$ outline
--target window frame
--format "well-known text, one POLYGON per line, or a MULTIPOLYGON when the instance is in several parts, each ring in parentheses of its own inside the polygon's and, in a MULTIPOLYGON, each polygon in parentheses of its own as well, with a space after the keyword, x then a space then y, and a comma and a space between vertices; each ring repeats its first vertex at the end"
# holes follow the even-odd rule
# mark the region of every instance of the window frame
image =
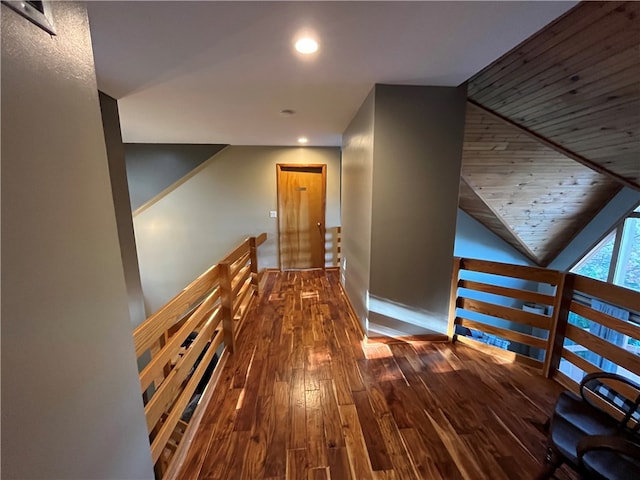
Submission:
POLYGON ((618 266, 618 262, 625 224, 628 219, 633 218, 640 218, 640 203, 639 203, 627 214, 611 229, 604 235, 577 260, 567 271, 573 273, 586 262, 594 251, 605 244, 608 239, 612 234, 615 235, 613 248, 608 270, 606 282, 613 284, 618 266))

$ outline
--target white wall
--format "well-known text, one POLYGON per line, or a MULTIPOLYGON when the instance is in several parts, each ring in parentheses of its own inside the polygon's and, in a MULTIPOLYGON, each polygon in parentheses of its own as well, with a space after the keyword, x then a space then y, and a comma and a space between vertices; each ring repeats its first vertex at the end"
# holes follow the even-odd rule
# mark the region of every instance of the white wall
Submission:
POLYGON ((1 89, 2 100, 2 336, 1 340, 2 370, 2 479, 133 479, 154 478, 132 340, 126 289, 119 247, 85 5, 68 2, 50 2, 57 34, 54 38, 2 4, 2 66, 1 89))
POLYGON ((366 328, 366 319, 368 315, 367 299, 369 288, 369 282, 371 254, 371 226, 372 204, 374 104, 374 91, 372 91, 363 104, 343 135, 342 174, 342 237, 341 246, 343 262, 343 282, 348 296, 363 327, 366 328))
POLYGON ((197 173, 158 201, 135 216, 134 223, 143 290, 148 315, 157 310, 206 269, 216 263, 247 237, 266 232, 269 240, 259 248, 260 268, 278 268, 277 218, 269 218, 269 210, 277 210, 276 163, 307 164, 327 164, 327 188, 326 227, 340 225, 340 150, 336 148, 290 147, 231 147, 225 149, 199 167, 197 173))

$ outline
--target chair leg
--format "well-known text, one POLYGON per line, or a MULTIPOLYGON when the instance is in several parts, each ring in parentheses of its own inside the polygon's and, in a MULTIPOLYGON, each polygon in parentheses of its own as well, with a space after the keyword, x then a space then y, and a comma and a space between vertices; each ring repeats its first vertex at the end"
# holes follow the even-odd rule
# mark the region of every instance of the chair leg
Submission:
POLYGON ((538 474, 535 478, 535 480, 547 480, 551 478, 554 474, 557 468, 561 466, 563 462, 561 455, 552 446, 548 446, 544 464, 543 468, 538 474))

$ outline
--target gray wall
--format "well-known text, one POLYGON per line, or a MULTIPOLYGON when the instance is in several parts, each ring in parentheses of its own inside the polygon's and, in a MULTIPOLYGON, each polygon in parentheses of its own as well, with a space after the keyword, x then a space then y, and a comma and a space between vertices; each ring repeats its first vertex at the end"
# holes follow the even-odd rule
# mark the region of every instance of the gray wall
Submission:
POLYGON ((179 180, 221 150, 226 145, 162 144, 148 144, 126 143, 124 147, 129 188, 131 199, 131 210, 134 211, 179 180))
POLYGON ((200 274, 221 259, 247 237, 266 232, 269 240, 259 248, 260 268, 278 268, 277 218, 270 218, 269 211, 277 210, 276 163, 307 164, 327 164, 327 185, 326 226, 340 225, 340 150, 336 148, 290 147, 241 147, 229 146, 197 168, 196 173, 150 206, 134 214, 134 224, 142 284, 148 315, 157 310, 200 274))
POLYGON ((58 36, 52 37, 2 4, 2 73, 1 84, 2 106, 2 334, 1 338, 2 372, 2 478, 31 479, 131 479, 154 478, 137 372, 110 184, 86 10, 82 3, 50 2, 58 36))
POLYGON ((402 317, 382 312, 370 303, 370 322, 409 333, 419 334, 431 331, 446 331, 456 220, 466 100, 466 86, 457 88, 377 85, 375 89, 375 110, 370 295, 383 304, 405 307, 416 314, 402 317))
POLYGON ((110 179, 116 218, 121 255, 127 289, 130 319, 134 327, 140 324, 146 318, 135 242, 125 161, 124 146, 122 141, 117 100, 99 91, 99 96, 109 167, 110 179))
POLYGON ((373 174, 374 93, 373 89, 343 135, 342 164, 342 237, 341 246, 343 261, 343 282, 346 291, 363 327, 366 328, 365 321, 368 315, 367 300, 369 285, 371 250, 372 181, 373 174))

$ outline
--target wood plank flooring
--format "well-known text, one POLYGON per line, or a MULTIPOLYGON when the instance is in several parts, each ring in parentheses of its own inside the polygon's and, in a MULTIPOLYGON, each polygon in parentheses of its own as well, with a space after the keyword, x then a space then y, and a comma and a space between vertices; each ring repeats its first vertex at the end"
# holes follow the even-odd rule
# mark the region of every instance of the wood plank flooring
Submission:
MULTIPOLYGON (((338 271, 268 272, 264 290, 250 310, 235 353, 229 358, 180 473, 181 479, 299 479, 303 480, 421 479, 508 480, 533 478, 545 453, 545 436, 540 430, 562 388, 525 367, 507 363, 459 344, 435 343, 363 343, 341 291, 338 271)), ((563 468, 557 475, 558 479, 575 478, 563 468)))

